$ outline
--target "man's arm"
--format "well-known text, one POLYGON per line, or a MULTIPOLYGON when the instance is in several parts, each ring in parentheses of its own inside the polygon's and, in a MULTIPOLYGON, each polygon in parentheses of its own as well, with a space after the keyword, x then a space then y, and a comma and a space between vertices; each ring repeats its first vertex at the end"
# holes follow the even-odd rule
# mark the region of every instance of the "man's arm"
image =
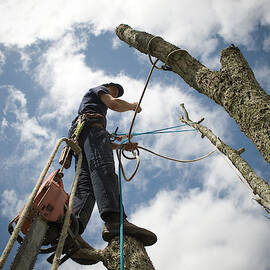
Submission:
MULTIPOLYGON (((131 103, 121 99, 112 97, 110 94, 104 94, 106 93, 102 94, 101 94, 100 98, 103 103, 109 108, 114 111, 120 112, 124 112, 132 110, 133 111, 135 111, 137 107, 138 103, 137 102, 131 103)), ((142 110, 139 106, 138 113, 142 110)))

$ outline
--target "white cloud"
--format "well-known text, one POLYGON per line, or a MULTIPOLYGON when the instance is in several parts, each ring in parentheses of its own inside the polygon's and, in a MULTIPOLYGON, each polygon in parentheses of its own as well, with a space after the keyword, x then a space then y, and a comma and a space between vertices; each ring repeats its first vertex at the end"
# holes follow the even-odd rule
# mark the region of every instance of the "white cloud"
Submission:
POLYGON ((7 121, 4 117, 1 124, 2 127, 7 127, 8 125, 7 121))
POLYGON ((48 118, 60 118, 68 116, 75 115, 78 106, 84 93, 89 89, 90 85, 98 85, 103 83, 104 73, 101 71, 93 71, 84 63, 85 55, 80 51, 85 49, 86 44, 83 39, 76 37, 73 33, 69 33, 54 44, 49 49, 42 57, 41 62, 36 71, 36 78, 40 85, 44 88, 46 95, 41 103, 42 117, 43 119, 48 118))
MULTIPOLYGON (((80 264, 73 262, 71 259, 69 260, 63 264, 62 268, 66 270, 75 270, 73 269, 80 270, 85 270, 89 269, 89 266, 90 265, 86 266, 78 265, 80 264)), ((91 266, 91 270, 106 270, 106 268, 104 267, 102 262, 97 263, 99 264, 91 265, 90 268, 91 266)), ((43 268, 41 267, 42 268, 37 267, 37 269, 43 270, 47 270, 48 268, 48 263, 45 262, 40 265, 43 266, 43 268)))
MULTIPOLYGON (((183 124, 178 120, 181 112, 179 104, 184 102, 190 114, 190 118, 195 121, 200 120, 203 116, 207 119, 205 122, 218 136, 223 137, 225 133, 228 141, 230 136, 226 132, 227 118, 225 113, 220 109, 215 108, 215 112, 210 111, 191 96, 187 94, 181 89, 177 87, 168 85, 164 85, 160 82, 154 82, 146 91, 142 104, 142 113, 138 114, 134 125, 133 132, 144 132, 183 124), (215 120, 216 117, 223 120, 218 123, 215 120)), ((143 146, 163 155, 178 159, 193 159, 205 155, 214 148, 208 140, 202 140, 198 132, 186 132, 182 133, 155 135, 147 135, 135 137, 132 140, 138 142, 140 146, 143 146)), ((164 170, 168 171, 175 165, 174 162, 165 160, 152 155, 142 150, 141 149, 140 154, 142 162, 139 171, 148 168, 155 169, 160 172, 164 170)), ((133 115, 127 114, 123 114, 121 118, 118 122, 121 132, 128 132, 133 115)), ((132 89, 143 89, 143 85, 141 82, 130 80, 125 83, 132 89)), ((138 100, 140 94, 142 90, 135 94, 133 90, 126 93, 128 100, 138 100)), ((130 174, 135 165, 133 164, 129 170, 130 174)), ((188 127, 182 127, 182 129, 191 129, 188 127)))
POLYGON ((254 70, 254 71, 256 78, 260 83, 266 92, 270 93, 270 67, 268 65, 260 64, 262 65, 257 64, 254 70))
POLYGON ((95 243, 95 248, 100 249, 101 249, 105 248, 106 244, 107 243, 103 241, 101 236, 104 223, 100 217, 96 203, 95 205, 90 220, 87 226, 83 235, 82 236, 87 239, 90 245, 94 245, 92 244, 95 243))
POLYGON ((269 10, 269 6, 267 2, 263 0, 261 1, 250 0, 248 1, 213 1, 213 12, 217 19, 219 26, 218 34, 225 39, 226 42, 230 42, 245 45, 249 47, 254 45, 251 35, 257 26, 264 18, 268 16, 269 10))
POLYGON ((224 2, 207 0, 203 2, 198 0, 188 1, 170 1, 169 4, 163 1, 142 1, 130 2, 118 0, 108 5, 107 1, 99 1, 93 4, 86 0, 66 2, 62 0, 41 2, 24 1, 23 5, 20 1, 14 1, 4 2, 0 6, 2 17, 2 26, 0 30, 0 43, 22 46, 30 45, 39 40, 57 40, 67 31, 76 26, 90 27, 92 33, 97 34, 103 31, 113 31, 116 26, 121 23, 130 24, 132 27, 141 29, 162 36, 169 41, 177 44, 182 47, 192 50, 195 54, 210 55, 216 47, 217 43, 217 34, 224 38, 226 42, 233 42, 249 46, 252 42, 251 35, 259 23, 269 24, 269 12, 270 8, 267 0, 229 1, 224 2), (96 15, 102 12, 102 16, 96 15))
POLYGON ((270 52, 270 36, 269 36, 265 38, 263 44, 263 48, 266 52, 270 52))
POLYGON ((6 118, 3 118, 1 124, 0 134, 3 135, 4 133, 5 128, 8 126, 8 122, 7 122, 6 118))
POLYGON ((27 50, 23 50, 23 49, 19 51, 20 55, 20 59, 22 64, 22 69, 25 73, 29 72, 30 68, 29 66, 32 60, 32 57, 31 52, 27 52, 27 50))
POLYGON ((121 43, 121 42, 118 37, 115 37, 114 39, 113 37, 112 44, 113 49, 118 49, 120 47, 121 43))
POLYGON ((1 50, 0 52, 0 75, 3 71, 3 69, 6 62, 6 58, 3 52, 1 50))
MULTIPOLYGON (((30 117, 28 113, 27 104, 27 100, 23 92, 11 86, 6 86, 8 93, 5 106, 3 112, 7 119, 9 117, 15 116, 15 120, 9 121, 9 125, 18 134, 19 142, 17 146, 18 149, 22 149, 21 155, 17 157, 17 162, 28 162, 35 159, 40 156, 41 148, 45 154, 45 149, 51 149, 52 145, 56 140, 56 134, 52 132, 48 129, 40 124, 36 117, 30 117)), ((10 161, 6 161, 7 165, 10 161)), ((1 87, 3 90, 4 86, 1 87)))
POLYGON ((227 168, 221 159, 211 161, 202 171, 205 184, 202 190, 198 189, 190 189, 185 191, 180 187, 172 191, 160 191, 150 203, 146 203, 136 210, 132 216, 132 221, 137 225, 146 227, 156 233, 158 237, 157 244, 147 249, 149 255, 157 269, 188 269, 192 270, 217 269, 253 269, 255 268, 268 270, 269 260, 265 253, 268 249, 270 236, 268 228, 268 221, 263 215, 260 206, 252 203, 250 195, 227 168), (237 192, 231 192, 234 188, 237 192))
POLYGON ((19 212, 23 207, 24 203, 25 203, 28 196, 29 195, 24 195, 23 194, 24 198, 21 198, 21 196, 17 194, 17 192, 13 189, 9 190, 5 189, 0 196, 1 200, 0 203, 1 211, 1 215, 10 219, 14 218, 19 212))
POLYGON ((39 40, 47 40, 59 38, 66 30, 70 28, 71 24, 78 22, 83 22, 83 19, 78 21, 78 9, 81 5, 75 5, 75 1, 70 1, 68 2, 60 0, 56 1, 45 1, 47 2, 39 1, 34 3, 30 0, 28 0, 23 3, 16 0, 6 2, 2 2, 0 6, 2 17, 2 23, 3 27, 0 36, 1 42, 8 45, 17 45, 21 47, 29 45, 39 40))

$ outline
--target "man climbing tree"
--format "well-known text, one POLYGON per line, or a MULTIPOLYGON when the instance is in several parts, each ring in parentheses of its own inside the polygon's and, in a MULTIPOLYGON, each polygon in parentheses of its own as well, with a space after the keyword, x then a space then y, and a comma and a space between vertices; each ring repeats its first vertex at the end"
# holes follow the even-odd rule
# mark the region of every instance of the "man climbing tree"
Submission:
MULTIPOLYGON (((84 96, 78 110, 78 115, 72 123, 72 126, 69 133, 71 137, 79 121, 85 121, 83 129, 80 135, 79 140, 83 153, 83 159, 78 182, 74 203, 74 210, 79 223, 79 234, 83 233, 89 221, 95 203, 96 201, 101 218, 105 223, 102 234, 103 240, 110 242, 113 238, 119 234, 120 222, 120 209, 118 183, 118 179, 115 170, 113 155, 112 149, 117 149, 119 145, 110 142, 110 137, 106 129, 106 116, 108 108, 117 112, 135 111, 138 105, 138 102, 130 103, 118 98, 124 94, 124 88, 119 84, 113 83, 109 83, 90 89, 84 96)), ((124 212, 124 234, 133 236, 146 246, 153 245, 157 240, 156 235, 148 230, 138 227, 127 221, 124 212)), ((73 260, 81 264, 93 264, 97 262, 85 257, 82 251, 83 247, 87 249, 92 248, 79 236, 79 241, 81 244, 81 249, 72 256, 73 260)), ((132 149, 133 143, 130 142, 126 150, 132 149)), ((141 106, 136 111, 141 112, 141 106)), ((120 141, 121 137, 115 138, 120 141)), ((78 163, 76 158, 75 166, 78 163)))
MULTIPOLYGON (((105 224, 102 235, 104 240, 110 243, 102 252, 93 248, 80 237, 81 250, 72 255, 72 259, 81 264, 93 264, 101 260, 107 269, 113 270, 118 269, 119 261, 119 242, 116 236, 119 234, 119 211, 120 207, 117 177, 115 172, 112 149, 119 147, 115 144, 111 144, 106 129, 106 114, 108 108, 120 112, 133 110, 141 111, 137 103, 129 103, 118 98, 124 93, 122 86, 118 84, 110 83, 90 89, 84 96, 78 111, 78 116, 73 120, 70 135, 80 121, 85 121, 84 128, 80 136, 80 142, 83 152, 83 162, 76 194, 74 209, 80 225, 79 233, 82 234, 86 227, 91 215, 95 201, 97 202, 99 213, 105 224)), ((116 30, 118 37, 143 53, 149 54, 163 61, 166 69, 170 69, 181 76, 188 84, 199 92, 206 95, 222 106, 233 117, 240 128, 254 143, 266 161, 270 164, 270 138, 269 134, 270 126, 270 98, 260 86, 256 80, 253 73, 238 48, 231 46, 223 51, 221 57, 222 67, 220 71, 212 71, 191 56, 184 50, 180 49, 158 37, 134 30, 126 25, 120 25, 116 30)), ((207 137, 221 152, 228 156, 248 182, 255 195, 259 196, 258 201, 270 212, 270 187, 268 183, 255 175, 251 168, 240 159, 241 149, 237 151, 228 147, 209 130, 188 118, 188 114, 186 111, 186 118, 180 120, 200 131, 202 135, 207 137)), ((155 234, 130 223, 125 218, 124 225, 124 233, 135 237, 125 237, 125 266, 129 269, 154 269, 150 261, 146 266, 147 255, 144 251, 143 245, 153 245, 157 240, 155 234), (137 266, 131 267, 131 258, 136 253, 137 266)), ((133 148, 132 142, 128 147, 133 148)))

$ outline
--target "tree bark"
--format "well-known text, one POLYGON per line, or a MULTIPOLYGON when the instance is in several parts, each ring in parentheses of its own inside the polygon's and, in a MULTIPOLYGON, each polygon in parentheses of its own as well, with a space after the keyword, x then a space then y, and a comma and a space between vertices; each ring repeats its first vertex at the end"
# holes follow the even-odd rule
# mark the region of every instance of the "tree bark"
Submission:
MULTIPOLYGON (((130 236, 124 236, 124 245, 123 249, 124 253, 124 270, 154 270, 154 267, 142 243, 134 238, 130 236)), ((119 237, 114 237, 104 250, 90 249, 85 250, 85 254, 90 260, 99 261, 103 262, 103 265, 109 270, 120 270, 120 242, 119 237)))
POLYGON ((180 75, 185 82, 200 93, 206 95, 220 105, 234 118, 240 129, 246 136, 250 138, 266 161, 270 164, 270 97, 261 87, 257 81, 250 67, 238 48, 233 45, 223 50, 221 54, 221 65, 222 67, 220 71, 212 71, 203 65, 186 51, 178 48, 178 47, 165 41, 160 37, 155 37, 147 33, 134 30, 127 25, 121 24, 116 29, 116 33, 119 38, 141 52, 156 57, 171 67, 172 71, 180 75))
MULTIPOLYGON (((124 236, 124 270, 154 270, 153 264, 148 256, 146 251, 142 243, 134 238, 129 236, 124 236)), ((115 237, 112 241, 103 251, 103 258, 102 260, 105 267, 109 270, 113 270, 120 269, 120 251, 119 253, 120 242, 119 237, 115 237)))
POLYGON ((255 196, 254 199, 264 207, 268 213, 270 209, 270 187, 268 183, 263 179, 257 176, 247 162, 240 156, 244 151, 244 149, 236 150, 232 148, 226 144, 209 129, 199 123, 200 121, 197 123, 189 119, 188 113, 185 108, 183 104, 181 104, 183 111, 184 109, 185 117, 180 117, 180 121, 190 126, 199 131, 202 135, 202 137, 207 137, 212 144, 216 146, 219 151, 228 157, 228 158, 237 169, 242 175, 245 179, 252 191, 255 196))

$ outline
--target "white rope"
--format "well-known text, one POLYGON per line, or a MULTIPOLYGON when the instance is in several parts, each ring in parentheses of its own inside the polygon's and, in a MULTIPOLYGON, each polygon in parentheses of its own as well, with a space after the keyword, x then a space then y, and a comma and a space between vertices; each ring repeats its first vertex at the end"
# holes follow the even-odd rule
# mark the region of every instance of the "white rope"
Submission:
POLYGON ((214 153, 218 149, 215 149, 209 153, 201 157, 195 159, 189 160, 181 160, 168 157, 157 153, 153 151, 143 147, 139 146, 137 147, 139 148, 146 151, 151 153, 162 158, 166 158, 165 159, 181 163, 189 163, 198 161, 208 157, 214 153))

